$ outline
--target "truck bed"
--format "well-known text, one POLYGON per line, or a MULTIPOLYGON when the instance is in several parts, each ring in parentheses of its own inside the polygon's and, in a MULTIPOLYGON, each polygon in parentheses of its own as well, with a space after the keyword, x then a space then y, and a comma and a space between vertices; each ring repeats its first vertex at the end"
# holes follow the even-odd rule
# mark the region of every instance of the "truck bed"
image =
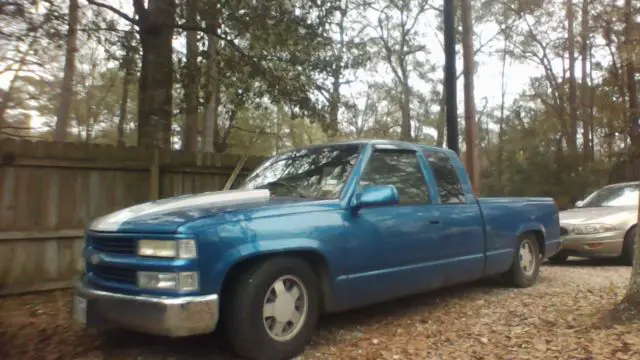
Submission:
POLYGON ((532 231, 538 234, 540 249, 543 259, 553 255, 560 243, 560 228, 557 208, 552 198, 534 197, 527 198, 517 197, 489 197, 478 199, 485 224, 487 264, 485 274, 498 274, 509 268, 513 259, 516 239, 515 235, 528 231, 532 231))

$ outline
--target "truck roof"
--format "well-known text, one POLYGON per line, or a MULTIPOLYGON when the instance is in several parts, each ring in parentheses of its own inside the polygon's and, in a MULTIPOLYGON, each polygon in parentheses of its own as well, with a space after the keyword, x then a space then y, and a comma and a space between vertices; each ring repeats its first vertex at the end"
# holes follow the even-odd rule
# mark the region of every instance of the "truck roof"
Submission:
POLYGON ((452 155, 454 154, 450 149, 431 146, 404 141, 381 139, 360 139, 358 140, 348 140, 328 143, 320 144, 316 144, 299 148, 297 148, 298 150, 303 149, 307 149, 337 145, 364 145, 368 144, 375 145, 392 146, 392 147, 410 150, 418 150, 418 149, 436 152, 442 152, 452 155))

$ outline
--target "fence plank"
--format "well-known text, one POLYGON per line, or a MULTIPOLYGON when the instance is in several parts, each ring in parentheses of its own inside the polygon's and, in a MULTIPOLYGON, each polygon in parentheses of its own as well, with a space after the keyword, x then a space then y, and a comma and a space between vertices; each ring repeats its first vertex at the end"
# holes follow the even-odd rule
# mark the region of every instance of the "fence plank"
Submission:
MULTIPOLYGON (((92 144, 0 139, 0 295, 68 287, 83 268, 81 255, 84 242, 83 229, 95 218, 116 210, 152 199, 155 191, 159 198, 209 191, 220 190, 231 174, 241 156, 237 155, 203 154, 164 150, 159 151, 155 164, 152 151, 129 147, 125 148, 92 144), (154 177, 157 190, 153 189, 154 177)), ((249 157, 238 176, 238 183, 264 159, 257 157, 249 157)))

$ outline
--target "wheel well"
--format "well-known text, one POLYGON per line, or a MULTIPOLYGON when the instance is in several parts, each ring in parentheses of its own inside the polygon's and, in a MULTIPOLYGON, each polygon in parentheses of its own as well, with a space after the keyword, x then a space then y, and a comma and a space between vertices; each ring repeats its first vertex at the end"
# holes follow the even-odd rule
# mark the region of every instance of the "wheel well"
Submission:
POLYGON ((625 240, 629 234, 637 227, 637 224, 633 224, 633 225, 629 227, 625 233, 625 238, 624 236, 625 240))
POLYGON ((545 245, 544 234, 539 230, 529 230, 522 233, 521 236, 526 236, 524 235, 530 234, 534 236, 538 245, 538 247, 539 251, 543 258, 544 258, 545 254, 545 245))
POLYGON ((221 301, 224 302, 224 299, 228 299, 228 294, 231 286, 237 277, 254 267, 271 258, 286 256, 296 257, 304 259, 311 267, 315 273, 318 279, 320 294, 320 308, 323 313, 331 309, 331 305, 333 290, 331 278, 328 264, 324 256, 314 251, 306 250, 300 251, 289 251, 265 254, 261 254, 244 259, 233 265, 227 273, 223 281, 221 289, 221 301))

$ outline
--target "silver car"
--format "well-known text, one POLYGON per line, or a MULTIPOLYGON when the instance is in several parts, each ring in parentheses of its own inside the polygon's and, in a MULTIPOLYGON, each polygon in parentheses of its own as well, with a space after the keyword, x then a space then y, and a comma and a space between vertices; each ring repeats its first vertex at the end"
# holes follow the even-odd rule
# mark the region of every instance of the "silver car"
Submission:
POLYGON ((628 182, 605 186, 592 193, 585 199, 576 203, 576 207, 559 213, 560 219, 562 242, 560 251, 549 259, 552 262, 557 263, 564 262, 570 256, 590 258, 619 258, 629 265, 633 264, 634 248, 640 191, 640 182, 628 182))

